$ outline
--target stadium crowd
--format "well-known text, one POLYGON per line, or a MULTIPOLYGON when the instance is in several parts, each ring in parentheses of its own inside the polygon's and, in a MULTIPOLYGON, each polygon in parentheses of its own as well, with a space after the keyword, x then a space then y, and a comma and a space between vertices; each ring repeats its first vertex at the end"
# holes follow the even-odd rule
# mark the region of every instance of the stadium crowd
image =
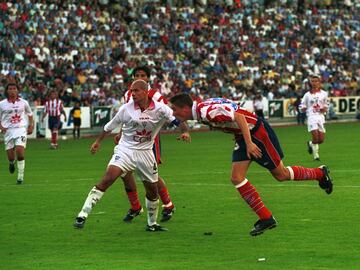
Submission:
POLYGON ((304 94, 303 81, 312 73, 322 74, 324 88, 331 96, 360 94, 359 44, 360 40, 359 5, 346 0, 342 5, 324 1, 325 5, 308 5, 303 9, 296 5, 298 1, 276 1, 276 5, 265 5, 259 1, 205 1, 140 1, 126 0, 72 1, 66 0, 40 1, 27 0, 0 2, 0 93, 3 97, 5 83, 15 80, 20 84, 21 95, 33 105, 44 105, 47 91, 57 89, 65 106, 71 106, 78 100, 83 106, 106 105, 116 105, 126 89, 134 66, 145 65, 150 66, 153 86, 159 89, 164 96, 170 97, 179 92, 191 93, 194 99, 218 96, 225 96, 235 100, 251 98, 258 90, 270 99, 296 96, 304 94))

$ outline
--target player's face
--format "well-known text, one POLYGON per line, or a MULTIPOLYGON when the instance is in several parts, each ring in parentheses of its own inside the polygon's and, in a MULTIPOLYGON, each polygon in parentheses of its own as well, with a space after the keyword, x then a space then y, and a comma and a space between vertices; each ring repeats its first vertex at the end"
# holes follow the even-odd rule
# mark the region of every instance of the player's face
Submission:
POLYGON ((134 102, 138 103, 143 101, 147 99, 148 97, 148 92, 145 88, 140 86, 140 84, 135 84, 131 86, 131 91, 134 102))
POLYGON ((310 79, 311 85, 313 89, 320 89, 321 85, 321 82, 319 78, 313 77, 315 78, 312 78, 310 79))
POLYGON ((140 79, 145 81, 148 82, 149 77, 148 79, 146 72, 142 70, 138 70, 134 75, 134 80, 136 80, 140 79))
POLYGON ((16 99, 18 95, 18 91, 16 86, 15 85, 12 85, 8 86, 7 92, 9 100, 10 99, 16 99))
POLYGON ((173 111, 173 115, 174 117, 182 122, 188 120, 192 118, 192 113, 191 108, 190 108, 186 106, 182 108, 179 107, 173 104, 171 104, 171 107, 173 111))
POLYGON ((57 98, 57 93, 55 92, 51 92, 50 96, 50 100, 51 98, 52 100, 57 98))

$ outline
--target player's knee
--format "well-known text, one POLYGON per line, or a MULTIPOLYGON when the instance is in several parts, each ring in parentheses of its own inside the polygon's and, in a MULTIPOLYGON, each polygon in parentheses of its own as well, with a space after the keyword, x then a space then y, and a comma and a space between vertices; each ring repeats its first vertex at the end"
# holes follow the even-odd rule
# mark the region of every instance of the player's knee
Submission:
POLYGON ((243 184, 244 182, 244 181, 248 180, 244 177, 246 176, 242 177, 233 177, 231 180, 231 181, 235 186, 243 184))

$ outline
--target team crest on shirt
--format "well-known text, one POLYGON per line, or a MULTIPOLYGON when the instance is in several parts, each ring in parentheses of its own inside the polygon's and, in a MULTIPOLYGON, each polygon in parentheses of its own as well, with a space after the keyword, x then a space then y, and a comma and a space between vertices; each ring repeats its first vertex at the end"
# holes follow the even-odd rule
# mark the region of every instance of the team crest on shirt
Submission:
POLYGON ((134 141, 141 143, 149 141, 151 141, 151 140, 152 131, 147 131, 144 129, 140 131, 136 131, 136 133, 133 137, 134 141))
POLYGON ((16 124, 21 122, 21 115, 17 114, 16 114, 12 116, 11 117, 10 121, 12 124, 16 124))

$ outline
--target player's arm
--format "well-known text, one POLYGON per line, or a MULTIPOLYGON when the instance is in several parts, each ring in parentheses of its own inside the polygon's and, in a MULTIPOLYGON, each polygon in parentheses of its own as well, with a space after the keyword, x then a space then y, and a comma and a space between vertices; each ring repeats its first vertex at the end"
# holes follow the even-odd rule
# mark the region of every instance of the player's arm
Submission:
POLYGON ((28 135, 32 134, 34 127, 34 119, 32 111, 28 103, 29 102, 25 102, 25 111, 28 117, 28 122, 27 133, 28 135))
POLYGON ((261 158, 262 154, 260 149, 257 145, 252 142, 250 131, 244 115, 240 114, 242 113, 235 112, 234 115, 234 120, 237 124, 241 131, 247 147, 247 155, 249 159, 252 156, 256 158, 261 158))
POLYGON ((305 94, 301 101, 300 105, 299 106, 299 110, 300 108, 301 112, 306 112, 307 108, 306 103, 307 105, 307 94, 305 94))
POLYGON ((110 133, 111 133, 111 131, 107 131, 103 130, 101 134, 99 135, 95 141, 91 146, 90 151, 93 154, 95 154, 100 148, 102 140, 110 133))
POLYGON ((34 122, 33 115, 28 115, 28 120, 29 124, 27 128, 27 134, 29 135, 33 133, 34 126, 34 122))
POLYGON ((188 124, 184 121, 179 124, 179 128, 181 133, 179 137, 178 136, 177 140, 182 140, 186 142, 191 142, 191 136, 190 136, 188 124))
POLYGON ((42 122, 43 122, 47 114, 47 112, 46 105, 42 114, 41 121, 42 122))
MULTIPOLYGON (((0 124, 0 131, 1 133, 5 133, 7 129, 3 127, 1 123, 0 124)), ((0 108, 0 120, 2 115, 2 110, 0 108)))
POLYGON ((64 115, 64 121, 66 122, 67 121, 67 117, 64 109, 63 104, 61 104, 61 114, 64 115))

